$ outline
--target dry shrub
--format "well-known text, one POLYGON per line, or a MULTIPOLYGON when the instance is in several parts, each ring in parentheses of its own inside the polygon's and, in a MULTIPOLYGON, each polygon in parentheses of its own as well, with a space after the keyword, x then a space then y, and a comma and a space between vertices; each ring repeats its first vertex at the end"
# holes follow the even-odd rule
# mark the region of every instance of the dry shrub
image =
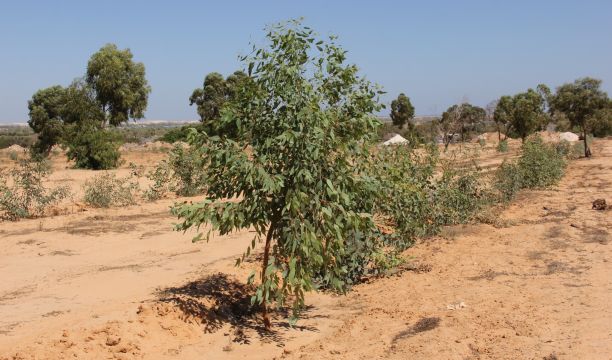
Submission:
POLYGON ((30 218, 44 215, 47 209, 70 195, 69 189, 65 186, 61 187, 49 188, 45 187, 43 183, 50 174, 51 170, 50 165, 44 160, 29 157, 24 159, 19 160, 18 167, 11 171, 4 171, 0 172, 0 217, 9 220, 16 220, 22 218, 30 218))

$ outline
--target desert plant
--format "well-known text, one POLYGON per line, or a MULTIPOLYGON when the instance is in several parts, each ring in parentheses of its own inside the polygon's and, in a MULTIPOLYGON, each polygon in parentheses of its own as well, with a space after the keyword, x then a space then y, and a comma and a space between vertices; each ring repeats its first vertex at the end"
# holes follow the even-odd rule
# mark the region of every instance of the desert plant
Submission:
POLYGON ((541 137, 536 135, 528 138, 523 145, 522 152, 517 164, 522 177, 521 185, 525 188, 544 188, 555 184, 560 180, 564 173, 566 162, 563 156, 557 150, 554 145, 549 144, 545 144, 541 137))
POLYGON ((430 235, 437 232, 437 225, 435 221, 431 194, 434 183, 434 170, 439 161, 437 147, 433 146, 427 146, 420 153, 408 146, 393 146, 383 148, 372 159, 370 176, 377 181, 376 195, 372 207, 369 211, 387 220, 394 229, 393 233, 386 236, 384 240, 386 245, 391 245, 398 250, 402 250, 411 245, 416 238, 430 235))
POLYGON ((260 239, 264 243, 259 285, 252 301, 261 305, 265 328, 271 327, 267 306, 275 301, 280 307, 289 299, 293 300, 294 316, 303 305, 305 292, 315 288, 314 278, 320 275, 336 289, 345 287, 346 270, 342 265, 349 245, 372 240, 377 230, 370 214, 359 212, 364 197, 371 193, 367 188, 368 180, 354 172, 354 165, 367 155, 365 145, 374 139, 379 121, 371 114, 381 108, 377 101, 380 91, 358 76, 356 66, 345 64, 345 51, 336 45, 333 38, 327 41, 318 39, 311 30, 293 22, 272 26, 267 34, 268 46, 254 49, 250 56, 243 57, 252 80, 239 90, 239 94, 221 112, 220 126, 234 128, 237 132, 230 137, 194 133, 191 143, 201 151, 208 185, 205 200, 199 203, 176 206, 173 212, 184 220, 177 229, 184 230, 207 223, 222 234, 245 228, 253 228, 257 234, 245 255, 250 253, 260 239), (223 201, 228 198, 236 201, 223 201))
POLYGON ((504 203, 511 201, 522 188, 523 187, 522 180, 523 176, 516 162, 508 161, 504 161, 495 172, 493 185, 499 196, 499 200, 504 203))
POLYGON ((168 165, 172 172, 170 190, 175 192, 178 196, 192 196, 200 194, 204 192, 206 188, 206 182, 205 171, 203 167, 203 162, 196 147, 186 147, 176 144, 169 154, 168 165))
POLYGON ((167 161, 163 160, 155 168, 147 173, 146 176, 152 183, 143 193, 144 198, 149 201, 154 201, 163 198, 171 191, 172 187, 170 183, 171 179, 172 173, 167 161))
POLYGON ((484 138, 480 138, 479 137, 478 142, 481 148, 484 148, 486 145, 486 140, 484 138))
POLYGON ((115 174, 107 172, 86 181, 83 187, 84 191, 84 202, 89 205, 94 207, 107 208, 113 206, 119 206, 132 205, 136 203, 135 198, 139 188, 137 180, 131 175, 119 178, 115 174))
POLYGON ((151 184, 143 193, 144 198, 150 201, 157 200, 166 196, 170 193, 174 193, 179 196, 193 196, 201 194, 206 190, 206 174, 203 167, 203 163, 196 147, 189 147, 177 144, 170 150, 168 160, 161 161, 153 170, 149 171, 146 175, 151 184))
POLYGON ((462 168, 456 168, 445 164, 442 175, 436 182, 433 194, 433 199, 435 219, 437 225, 449 225, 465 223, 469 221, 484 207, 490 203, 490 199, 488 196, 487 189, 480 170, 474 167, 462 168))
POLYGON ((508 140, 506 139, 502 139, 504 140, 500 140, 497 146, 497 151, 501 153, 506 153, 508 150, 508 140))
POLYGON ((42 216, 49 207, 57 203, 70 195, 68 187, 47 188, 42 184, 51 172, 51 168, 47 162, 32 158, 20 159, 17 168, 10 171, 4 171, 0 172, 0 217, 9 220, 16 220, 20 218, 28 218, 42 216))

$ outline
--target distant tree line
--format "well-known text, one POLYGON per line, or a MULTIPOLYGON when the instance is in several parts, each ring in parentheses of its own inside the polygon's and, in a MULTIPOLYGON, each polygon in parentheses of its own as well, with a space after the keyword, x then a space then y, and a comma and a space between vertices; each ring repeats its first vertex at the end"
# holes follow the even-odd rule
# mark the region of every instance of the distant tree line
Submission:
POLYGON ((451 106, 437 119, 425 124, 413 124, 415 110, 408 97, 403 92, 392 102, 390 115, 393 125, 399 129, 408 128, 403 134, 414 139, 427 142, 441 140, 446 150, 451 142, 458 140, 463 141, 469 140, 471 134, 482 132, 487 122, 494 124, 499 136, 519 138, 523 141, 532 133, 546 129, 550 124, 554 124, 559 131, 577 131, 584 140, 584 156, 588 158, 591 154, 587 139, 589 135, 600 136, 612 135, 612 102, 605 92, 601 90, 601 80, 587 77, 559 86, 554 93, 544 84, 515 95, 505 95, 487 105, 486 109, 465 102, 451 106))

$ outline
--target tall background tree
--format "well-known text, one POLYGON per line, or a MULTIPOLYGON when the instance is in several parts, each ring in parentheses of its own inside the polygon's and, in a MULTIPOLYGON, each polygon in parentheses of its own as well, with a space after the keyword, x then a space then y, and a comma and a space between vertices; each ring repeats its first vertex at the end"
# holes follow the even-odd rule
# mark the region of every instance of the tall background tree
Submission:
POLYGON ((513 109, 513 101, 511 96, 501 96, 497 103, 493 115, 493 119, 496 124, 498 131, 498 135, 500 141, 501 139, 501 133, 504 132, 504 139, 506 139, 511 125, 511 120, 513 109))
POLYGON ((354 166, 369 158, 366 145, 374 141, 379 123, 372 113, 381 109, 378 100, 380 91, 358 75, 356 66, 346 64, 345 51, 336 45, 333 37, 328 40, 319 39, 312 30, 294 21, 270 27, 267 36, 268 46, 253 49, 252 55, 243 58, 252 81, 248 86, 240 87, 236 98, 222 108, 220 120, 222 127, 233 127, 237 130, 232 139, 226 136, 210 136, 206 133, 193 133, 192 142, 201 153, 208 180, 207 198, 199 204, 186 204, 174 209, 183 222, 178 228, 184 230, 207 223, 222 234, 246 228, 255 228, 256 236, 246 254, 260 241, 264 242, 259 285, 252 301, 262 307, 264 323, 268 329, 271 325, 267 304, 275 302, 280 305, 290 298, 296 311, 303 305, 304 293, 315 288, 315 278, 319 277, 337 289, 344 287, 351 244, 360 249, 372 240, 376 230, 371 216, 363 211, 363 204, 368 202, 369 177, 359 176, 354 166))
POLYGON ((118 142, 115 136, 108 131, 107 126, 117 126, 131 119, 141 119, 147 106, 148 96, 151 90, 145 78, 144 64, 133 62, 130 49, 120 50, 114 45, 110 44, 103 47, 91 57, 88 63, 86 76, 76 80, 66 88, 57 86, 37 91, 29 102, 29 125, 38 135, 38 140, 33 149, 38 153, 47 154, 53 145, 60 144, 68 148, 68 157, 76 162, 77 167, 104 169, 116 167, 119 159, 118 142))
POLYGON ((443 140, 446 150, 456 134, 461 134, 461 141, 464 141, 466 133, 474 131, 479 124, 485 120, 486 116, 486 111, 482 108, 466 103, 452 105, 444 112, 440 120, 440 127, 443 132, 443 140))
POLYGON ((151 90, 145 77, 145 69, 144 64, 133 61, 133 56, 130 49, 119 50, 115 44, 107 44, 92 56, 88 63, 85 81, 93 89, 95 96, 105 115, 105 122, 113 126, 117 126, 131 119, 137 120, 143 118, 148 102, 148 96, 151 90))
POLYGON ((576 80, 572 83, 564 84, 557 88, 555 95, 551 97, 551 111, 563 113, 568 119, 572 126, 580 128, 584 143, 584 151, 585 157, 591 157, 591 152, 588 143, 587 137, 592 129, 592 124, 589 120, 594 118, 598 113, 610 107, 610 100, 606 92, 602 91, 600 88, 602 81, 594 78, 585 77, 576 80))
POLYGON ((204 131, 210 134, 229 133, 233 132, 233 129, 219 129, 220 123, 221 111, 226 104, 234 99, 238 94, 239 89, 245 86, 250 79, 244 71, 236 71, 225 79, 222 75, 216 72, 209 73, 204 80, 203 87, 195 89, 189 99, 191 106, 196 105, 198 114, 202 123, 204 131))
POLYGON ((36 143, 33 146, 33 150, 37 153, 47 155, 52 147, 59 142, 63 134, 64 129, 66 89, 61 86, 57 85, 37 91, 28 102, 29 116, 28 124, 38 136, 36 143))
POLYGON ((415 114, 415 109, 411 103, 409 98, 403 93, 400 93, 398 97, 391 102, 391 111, 390 116, 394 125, 397 126, 401 129, 406 125, 411 131, 414 127, 412 120, 415 114))
POLYGON ((546 106, 547 102, 545 96, 544 85, 538 85, 539 92, 530 88, 525 93, 519 93, 513 96, 502 96, 499 100, 494 113, 494 120, 498 126, 498 129, 505 129, 506 133, 512 132, 521 138, 523 142, 531 133, 544 128, 550 120, 546 112, 546 106))

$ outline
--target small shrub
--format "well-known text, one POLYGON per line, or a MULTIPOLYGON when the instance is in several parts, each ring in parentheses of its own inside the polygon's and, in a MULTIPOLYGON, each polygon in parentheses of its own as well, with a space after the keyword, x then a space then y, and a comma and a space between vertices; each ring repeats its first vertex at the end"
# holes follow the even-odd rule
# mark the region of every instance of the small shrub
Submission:
POLYGON ((559 153, 554 145, 545 144, 540 136, 532 136, 526 140, 523 146, 521 156, 518 161, 518 165, 522 178, 521 183, 523 188, 544 188, 555 184, 562 178, 566 164, 564 156, 559 153))
POLYGON ((554 145, 556 150, 558 154, 568 159, 578 159, 583 155, 584 151, 583 142, 577 142, 573 143, 573 144, 566 140, 562 140, 554 145))
POLYGON ((0 217, 9 220, 16 220, 20 218, 29 218, 43 216, 48 207, 57 203, 70 195, 68 187, 57 187, 49 189, 42 184, 51 172, 50 166, 47 162, 32 158, 20 159, 18 168, 11 171, 0 172, 0 217))
POLYGON ((205 173, 199 153, 194 147, 186 147, 176 144, 169 153, 169 158, 160 162, 154 169, 145 175, 152 183, 147 190, 144 191, 143 196, 149 201, 154 201, 165 197, 169 193, 174 193, 179 196, 195 196, 204 192, 206 183, 205 178, 205 173))
POLYGON ((497 151, 501 153, 506 153, 508 150, 508 143, 507 139, 500 140, 497 146, 497 151))
POLYGON ((483 138, 479 138, 478 141, 479 144, 483 149, 486 145, 486 140, 483 138))
POLYGON ((116 175, 111 173, 106 173, 102 175, 86 181, 84 185, 84 202, 91 206, 96 207, 107 208, 113 206, 122 206, 135 204, 135 196, 139 189, 139 185, 132 175, 121 178, 116 177, 116 175))
POLYGON ((152 183, 147 190, 144 191, 143 195, 145 199, 149 201, 153 201, 158 200, 164 197, 171 191, 172 187, 171 182, 172 172, 170 167, 167 161, 163 161, 156 166, 154 170, 152 170, 145 175, 152 183))
POLYGON ((513 199, 518 192, 522 187, 522 178, 523 176, 516 162, 512 162, 504 161, 495 173, 494 180, 494 188, 498 191, 500 202, 508 202, 513 199))
POLYGON ((433 209, 430 194, 434 171, 439 159, 436 146, 425 146, 426 151, 418 153, 408 146, 393 146, 381 149, 372 163, 371 176, 377 180, 378 190, 377 188, 372 212, 389 221, 395 232, 386 236, 385 243, 390 244, 401 250, 411 245, 416 238, 426 236, 437 232, 436 224, 433 217, 433 209))
POLYGON ((192 128, 199 132, 206 130, 204 125, 201 123, 196 124, 191 124, 185 125, 181 127, 171 129, 158 139, 161 141, 168 143, 184 142, 188 142, 188 137, 190 132, 192 128))
POLYGON ((14 161, 18 161, 19 157, 17 152, 15 151, 10 151, 8 155, 10 160, 14 161))
POLYGON ((205 174, 199 152, 193 147, 184 147, 176 144, 169 154, 168 164, 172 171, 172 186, 171 190, 180 196, 192 196, 203 193, 205 189, 205 174))
POLYGON ((435 185, 435 189, 433 194, 433 198, 436 220, 437 225, 448 225, 465 223, 470 221, 489 201, 482 177, 483 176, 478 169, 459 169, 445 168, 441 178, 435 185))

